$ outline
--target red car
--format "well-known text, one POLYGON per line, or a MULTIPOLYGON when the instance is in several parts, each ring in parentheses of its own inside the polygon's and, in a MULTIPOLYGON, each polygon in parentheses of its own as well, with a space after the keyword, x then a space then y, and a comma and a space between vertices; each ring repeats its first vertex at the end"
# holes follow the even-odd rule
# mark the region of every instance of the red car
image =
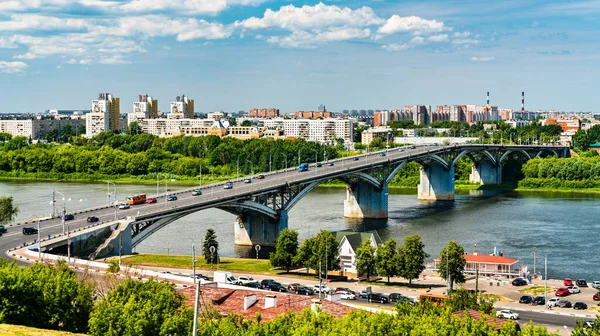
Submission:
POLYGON ((570 293, 568 289, 566 288, 560 288, 555 292, 555 296, 559 296, 557 297, 564 296, 568 296, 570 293))
POLYGON ((600 292, 596 293, 593 295, 593 300, 596 301, 600 301, 600 292))
POLYGON ((565 278, 563 282, 564 284, 564 286, 573 286, 573 283, 571 279, 569 278, 565 278))
POLYGON ((157 203, 157 198, 148 198, 146 202, 147 203, 157 203))

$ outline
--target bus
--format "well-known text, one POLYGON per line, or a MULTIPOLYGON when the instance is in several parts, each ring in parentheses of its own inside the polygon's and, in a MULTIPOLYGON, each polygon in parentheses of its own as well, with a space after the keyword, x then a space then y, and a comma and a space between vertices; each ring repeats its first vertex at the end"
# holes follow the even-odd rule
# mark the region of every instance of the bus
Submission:
POLYGON ((134 205, 138 204, 142 204, 146 202, 146 194, 135 194, 135 195, 127 197, 127 204, 134 205))
POLYGON ((425 294, 420 294, 419 298, 419 302, 423 302, 427 301, 431 303, 435 306, 445 303, 448 299, 448 295, 439 294, 435 294, 423 293, 425 294))

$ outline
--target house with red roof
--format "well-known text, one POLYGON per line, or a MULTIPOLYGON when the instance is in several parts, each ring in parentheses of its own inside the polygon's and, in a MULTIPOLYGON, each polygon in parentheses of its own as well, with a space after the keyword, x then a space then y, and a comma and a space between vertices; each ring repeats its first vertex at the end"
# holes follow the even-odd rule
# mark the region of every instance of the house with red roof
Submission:
MULTIPOLYGON (((464 255, 466 262, 465 269, 465 273, 476 275, 478 269, 480 276, 492 276, 490 277, 498 276, 510 278, 521 277, 521 271, 519 266, 517 266, 519 260, 512 258, 506 257, 501 253, 497 254, 479 254, 477 249, 471 254, 465 253, 464 255)), ((434 267, 437 271, 440 259, 439 257, 434 259, 434 267)))

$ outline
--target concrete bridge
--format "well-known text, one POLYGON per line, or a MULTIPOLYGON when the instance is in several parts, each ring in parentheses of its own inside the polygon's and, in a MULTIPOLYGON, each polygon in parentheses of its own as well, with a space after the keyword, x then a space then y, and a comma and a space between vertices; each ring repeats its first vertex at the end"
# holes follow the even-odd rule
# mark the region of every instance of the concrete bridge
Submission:
MULTIPOLYGON (((282 170, 266 174, 264 179, 253 178, 252 183, 244 183, 244 179, 233 181, 233 189, 224 189, 222 183, 203 186, 201 196, 192 196, 192 189, 173 193, 179 197, 177 201, 166 201, 163 195, 158 197, 158 203, 135 205, 125 211, 107 207, 89 210, 83 213, 75 213, 76 219, 68 222, 71 228, 81 228, 90 226, 85 221, 88 216, 97 216, 106 226, 117 217, 120 221, 111 227, 113 231, 101 245, 106 251, 95 251, 88 256, 99 256, 115 249, 116 243, 111 244, 111 240, 118 239, 121 250, 124 254, 130 253, 142 241, 157 231, 176 220, 208 208, 218 208, 236 215, 238 219, 233 223, 235 230, 235 245, 274 245, 280 231, 288 226, 288 213, 304 196, 323 182, 334 179, 342 181, 346 184, 347 196, 344 202, 344 216, 352 218, 388 218, 388 183, 408 162, 416 162, 421 166, 418 199, 430 201, 452 201, 454 197, 454 172, 456 164, 461 157, 468 156, 473 163, 469 181, 482 184, 502 184, 502 163, 509 157, 524 160, 545 156, 568 157, 568 147, 505 145, 444 145, 397 148, 334 160, 332 166, 323 162, 321 168, 312 163, 308 171, 300 172, 295 169, 282 170)), ((59 234, 63 224, 60 218, 43 220, 44 236, 53 232, 59 234)), ((0 247, 5 247, 9 242, 0 238, 0 247)))

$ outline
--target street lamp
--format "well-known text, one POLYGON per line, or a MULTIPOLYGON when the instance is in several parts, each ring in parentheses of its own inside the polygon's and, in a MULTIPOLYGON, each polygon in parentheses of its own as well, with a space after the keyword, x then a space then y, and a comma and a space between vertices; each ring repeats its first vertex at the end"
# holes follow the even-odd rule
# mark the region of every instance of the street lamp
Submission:
POLYGON ((53 198, 52 202, 53 206, 53 211, 55 211, 55 204, 56 200, 55 197, 55 193, 57 193, 61 195, 62 196, 63 206, 62 219, 63 235, 65 232, 65 225, 66 205, 66 201, 71 201, 71 198, 66 198, 66 196, 60 192, 54 189, 53 190, 53 198))
POLYGON ((284 171, 286 182, 287 180, 287 167, 288 169, 287 165, 288 163, 287 158, 287 154, 282 152, 281 154, 284 155, 285 159, 285 167, 284 171))
MULTIPOLYGON (((108 187, 109 185, 109 191, 111 183, 114 187, 114 204, 115 210, 114 215, 114 219, 116 222, 117 218, 118 204, 117 191, 116 184, 112 182, 108 181, 107 180, 108 187)), ((109 201, 110 199, 110 190, 109 192, 109 201)))
POLYGON ((251 176, 255 175, 254 174, 253 167, 253 162, 247 159, 245 161, 249 163, 250 163, 251 167, 251 176))
POLYGON ((243 154, 239 154, 237 157, 236 164, 236 179, 239 179, 239 160, 240 156, 244 155, 243 154))
POLYGON ((313 149, 311 150, 315 152, 315 176, 317 176, 317 170, 318 166, 317 168, 318 156, 318 151, 315 149, 313 149))

